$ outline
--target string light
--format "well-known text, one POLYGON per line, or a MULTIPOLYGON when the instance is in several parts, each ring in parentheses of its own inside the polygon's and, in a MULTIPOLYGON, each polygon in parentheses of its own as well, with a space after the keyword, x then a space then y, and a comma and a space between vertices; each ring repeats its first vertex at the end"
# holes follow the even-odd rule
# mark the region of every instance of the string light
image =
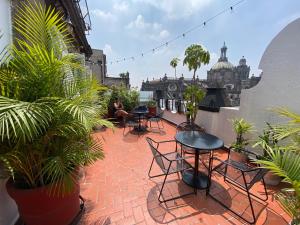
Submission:
MULTIPOLYGON (((163 48, 164 47, 168 47, 170 43, 177 41, 178 39, 185 38, 186 35, 200 28, 201 27, 206 27, 208 22, 209 22, 220 16, 225 13, 229 11, 233 14, 234 8, 246 0, 239 0, 231 6, 227 8, 226 8, 213 16, 209 18, 200 24, 193 27, 181 34, 176 36, 172 39, 168 40, 168 41, 161 44, 157 46, 156 47, 144 52, 139 55, 135 56, 136 57, 132 56, 127 58, 123 58, 123 60, 116 60, 115 63, 118 63, 122 61, 133 60, 136 58, 140 57, 144 57, 146 53, 147 54, 152 52, 154 55, 155 51, 157 51, 163 48)), ((111 61, 110 64, 112 64, 115 62, 111 61)))

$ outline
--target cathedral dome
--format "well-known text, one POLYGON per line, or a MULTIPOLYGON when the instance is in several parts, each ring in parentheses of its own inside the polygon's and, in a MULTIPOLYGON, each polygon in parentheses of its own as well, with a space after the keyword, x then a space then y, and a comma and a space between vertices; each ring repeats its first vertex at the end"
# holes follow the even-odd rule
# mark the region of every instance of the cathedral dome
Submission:
POLYGON ((221 49, 221 54, 220 58, 219 58, 217 63, 214 65, 213 65, 211 69, 214 70, 226 69, 230 69, 230 70, 234 69, 234 65, 228 61, 228 60, 226 56, 226 55, 227 48, 224 41, 224 44, 222 48, 221 49))
POLYGON ((213 65, 211 69, 213 70, 228 69, 233 69, 234 67, 235 66, 231 63, 227 61, 228 62, 224 61, 218 61, 217 63, 213 65))

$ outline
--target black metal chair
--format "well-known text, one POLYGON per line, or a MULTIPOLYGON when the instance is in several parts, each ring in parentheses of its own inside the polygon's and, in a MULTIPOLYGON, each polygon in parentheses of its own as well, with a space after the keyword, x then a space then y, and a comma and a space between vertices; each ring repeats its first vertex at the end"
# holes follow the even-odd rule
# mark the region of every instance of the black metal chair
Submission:
MULTIPOLYGON (((155 115, 149 115, 147 120, 149 123, 151 129, 152 127, 153 129, 152 123, 156 123, 157 125, 158 126, 153 128, 157 128, 160 130, 165 128, 164 127, 164 126, 162 118, 164 113, 164 112, 165 111, 161 110, 155 115), (161 127, 160 125, 161 123, 161 127)), ((157 110, 159 110, 158 108, 157 110)))
POLYGON ((162 185, 158 198, 159 202, 162 203, 180 198, 189 195, 198 193, 196 187, 193 191, 193 192, 180 195, 172 198, 164 199, 163 198, 162 194, 168 174, 169 175, 176 173, 179 175, 182 171, 192 168, 192 167, 177 151, 177 144, 175 140, 157 142, 148 137, 146 137, 146 139, 149 145, 153 155, 153 157, 150 168, 148 174, 149 178, 156 178, 154 177, 164 176, 163 184, 162 185), (176 144, 176 148, 174 152, 163 154, 158 150, 159 146, 164 143, 167 144, 174 143, 176 144), (157 165, 161 168, 162 174, 151 176, 151 172, 154 161, 156 161, 157 165))
POLYGON ((138 118, 132 115, 127 115, 129 116, 125 117, 123 123, 124 123, 123 136, 125 133, 126 128, 129 128, 129 132, 133 130, 134 128, 139 126, 139 123, 138 118))
MULTIPOLYGON (((253 221, 250 221, 244 218, 239 214, 231 209, 227 206, 221 201, 210 194, 210 188, 207 189, 207 194, 219 203, 224 207, 242 219, 251 224, 255 224, 257 219, 255 216, 253 205, 251 198, 252 196, 262 201, 266 201, 268 198, 268 196, 264 179, 264 175, 267 173, 267 169, 260 168, 253 164, 248 164, 241 162, 234 161, 230 157, 230 152, 231 152, 230 148, 223 147, 228 152, 228 156, 226 160, 222 160, 218 158, 214 157, 213 160, 219 161, 219 164, 213 168, 210 174, 210 179, 213 172, 217 172, 224 177, 224 181, 229 183, 238 188, 246 192, 247 196, 250 206, 253 221), (262 181, 264 188, 266 198, 262 198, 250 192, 250 190, 258 181, 262 181)), ((243 150, 248 154, 256 155, 255 153, 243 150)))

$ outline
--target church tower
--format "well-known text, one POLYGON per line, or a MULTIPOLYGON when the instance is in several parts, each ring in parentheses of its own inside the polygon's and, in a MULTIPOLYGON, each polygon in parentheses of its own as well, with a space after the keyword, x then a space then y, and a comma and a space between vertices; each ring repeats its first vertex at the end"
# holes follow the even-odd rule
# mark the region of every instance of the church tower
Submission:
POLYGON ((243 57, 240 59, 239 64, 236 68, 238 75, 238 79, 243 80, 248 80, 249 78, 250 68, 251 67, 246 64, 246 60, 243 55, 243 57))

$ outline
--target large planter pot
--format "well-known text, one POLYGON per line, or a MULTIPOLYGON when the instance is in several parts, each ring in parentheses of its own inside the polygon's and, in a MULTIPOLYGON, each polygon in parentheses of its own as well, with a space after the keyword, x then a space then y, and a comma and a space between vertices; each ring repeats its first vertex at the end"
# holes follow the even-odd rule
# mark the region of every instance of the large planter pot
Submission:
POLYGON ((155 116, 157 112, 156 111, 156 107, 148 107, 149 115, 151 116, 155 116))
POLYGON ((264 180, 266 184, 272 186, 276 186, 281 182, 282 178, 270 171, 269 170, 265 176, 264 175, 264 180))
POLYGON ((74 189, 72 193, 65 194, 64 196, 57 196, 49 195, 49 186, 41 187, 33 189, 18 189, 14 187, 12 180, 9 180, 6 185, 8 193, 15 201, 18 207, 19 213, 21 218, 26 225, 67 225, 71 223, 76 216, 80 211, 79 187, 79 183, 74 184, 74 189))
POLYGON ((233 151, 231 151, 230 154, 230 159, 238 162, 246 163, 248 159, 247 155, 245 155, 245 154, 233 151))

